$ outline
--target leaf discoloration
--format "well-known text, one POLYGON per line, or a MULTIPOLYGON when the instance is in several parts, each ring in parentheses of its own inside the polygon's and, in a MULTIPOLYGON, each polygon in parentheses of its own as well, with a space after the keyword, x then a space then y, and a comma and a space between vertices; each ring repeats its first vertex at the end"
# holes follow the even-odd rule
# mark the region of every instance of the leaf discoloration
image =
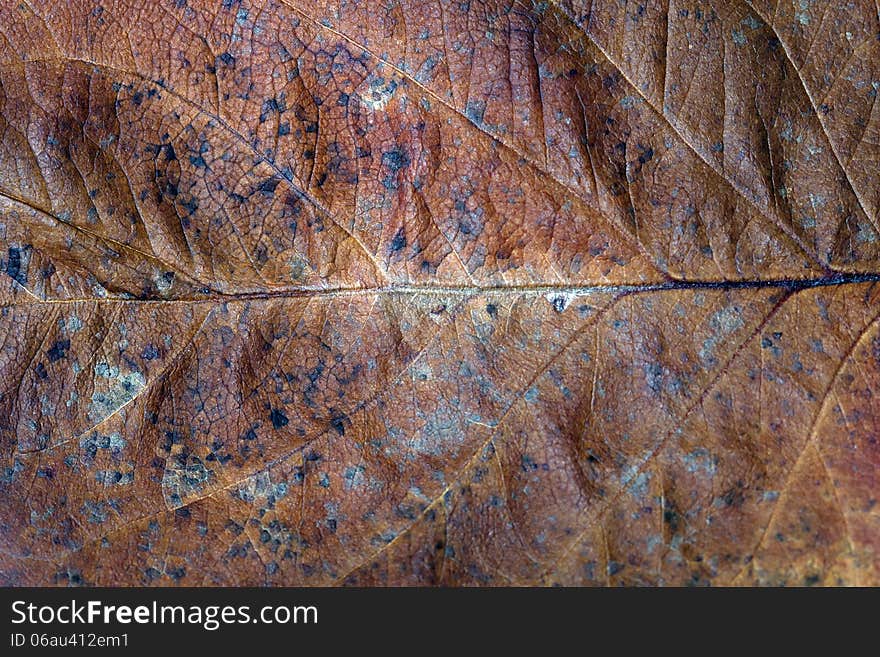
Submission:
POLYGON ((259 0, 241 3, 90 3, 0 3, 0 502, 0 581, 14 585, 450 585, 877 584, 880 565, 877 514, 878 248, 877 9, 865 1, 850 9, 751 2, 627 6, 614 2, 347 3, 259 0))

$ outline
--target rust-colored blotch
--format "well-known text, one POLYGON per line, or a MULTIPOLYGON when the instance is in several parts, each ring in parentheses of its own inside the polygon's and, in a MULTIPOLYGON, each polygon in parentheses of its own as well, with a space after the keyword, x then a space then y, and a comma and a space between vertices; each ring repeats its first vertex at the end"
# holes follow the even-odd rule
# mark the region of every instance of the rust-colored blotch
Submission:
POLYGON ((608 0, 377 2, 300 1, 182 2, 0 2, 0 583, 7 585, 880 585, 880 401, 880 218, 877 12, 869 0, 844 5, 714 1, 662 10, 608 0))

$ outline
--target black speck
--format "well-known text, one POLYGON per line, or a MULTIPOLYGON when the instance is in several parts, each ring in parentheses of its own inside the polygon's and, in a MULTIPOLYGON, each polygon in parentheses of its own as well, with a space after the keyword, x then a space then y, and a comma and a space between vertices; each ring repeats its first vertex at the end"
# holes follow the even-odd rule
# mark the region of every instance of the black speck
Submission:
POLYGON ((280 101, 276 98, 271 98, 264 101, 261 109, 261 113, 259 119, 260 123, 265 122, 272 113, 280 113, 286 110, 284 100, 280 101))
POLYGON ((274 177, 265 180, 260 183, 257 189, 260 192, 270 196, 274 194, 275 190, 278 185, 280 181, 278 178, 274 177))
POLYGON ((406 247, 407 241, 404 228, 400 227, 396 233, 391 243, 390 248, 392 252, 397 252, 401 250, 406 247))
POLYGON ((288 417, 286 416, 284 412, 278 409, 272 409, 270 414, 270 418, 274 428, 277 429, 287 425, 289 421, 288 417))
POLYGON ((168 576, 176 581, 181 579, 186 576, 186 571, 185 567, 181 566, 171 570, 167 572, 168 576))
POLYGON ((485 102, 479 101, 473 101, 467 103, 465 111, 467 118, 477 125, 482 124, 486 108, 485 102))
POLYGON ((9 247, 7 259, 4 269, 7 275, 22 285, 27 284, 27 276, 26 272, 22 271, 22 266, 21 249, 14 247, 9 247))
POLYGON ((625 565, 615 561, 610 561, 608 565, 608 574, 612 576, 620 572, 624 569, 625 565))
POLYGON ((181 206, 187 210, 189 214, 187 215, 189 216, 193 215, 198 208, 199 204, 196 198, 192 197, 186 201, 181 203, 181 206))
POLYGON ((408 165, 410 161, 409 156, 402 150, 400 148, 385 152, 382 155, 382 161, 384 165, 388 167, 391 171, 395 173, 408 165))
POLYGON ((61 340, 55 342, 52 347, 48 350, 47 355, 50 362, 55 362, 66 357, 67 352, 70 347, 70 341, 67 339, 61 340))
POLYGON ((330 424, 337 432, 341 436, 345 434, 345 424, 348 420, 347 415, 343 413, 338 411, 334 411, 331 417, 330 424))

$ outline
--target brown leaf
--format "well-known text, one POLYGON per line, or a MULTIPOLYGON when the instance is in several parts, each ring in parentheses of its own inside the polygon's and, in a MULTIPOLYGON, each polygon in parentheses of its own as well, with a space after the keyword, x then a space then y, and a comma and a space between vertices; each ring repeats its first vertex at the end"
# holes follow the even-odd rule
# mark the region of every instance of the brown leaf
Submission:
POLYGON ((2 341, 0 348, 0 580, 7 585, 576 584, 880 584, 880 522, 878 512, 880 337, 878 294, 880 20, 874 3, 710 2, 697 5, 576 0, 412 3, 279 0, 73 3, 0 2, 0 202, 2 341))

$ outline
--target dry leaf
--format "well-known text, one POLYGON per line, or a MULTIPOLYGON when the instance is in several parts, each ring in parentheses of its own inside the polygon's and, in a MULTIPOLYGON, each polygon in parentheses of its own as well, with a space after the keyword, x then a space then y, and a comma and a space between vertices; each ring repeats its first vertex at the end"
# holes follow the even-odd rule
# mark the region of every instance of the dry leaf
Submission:
POLYGON ((0 507, 0 579, 7 585, 576 584, 880 584, 880 517, 878 511, 880 336, 878 296, 880 20, 875 2, 620 2, 609 0, 378 2, 191 0, 72 2, 2 0, 0 4, 0 324, 0 507))

